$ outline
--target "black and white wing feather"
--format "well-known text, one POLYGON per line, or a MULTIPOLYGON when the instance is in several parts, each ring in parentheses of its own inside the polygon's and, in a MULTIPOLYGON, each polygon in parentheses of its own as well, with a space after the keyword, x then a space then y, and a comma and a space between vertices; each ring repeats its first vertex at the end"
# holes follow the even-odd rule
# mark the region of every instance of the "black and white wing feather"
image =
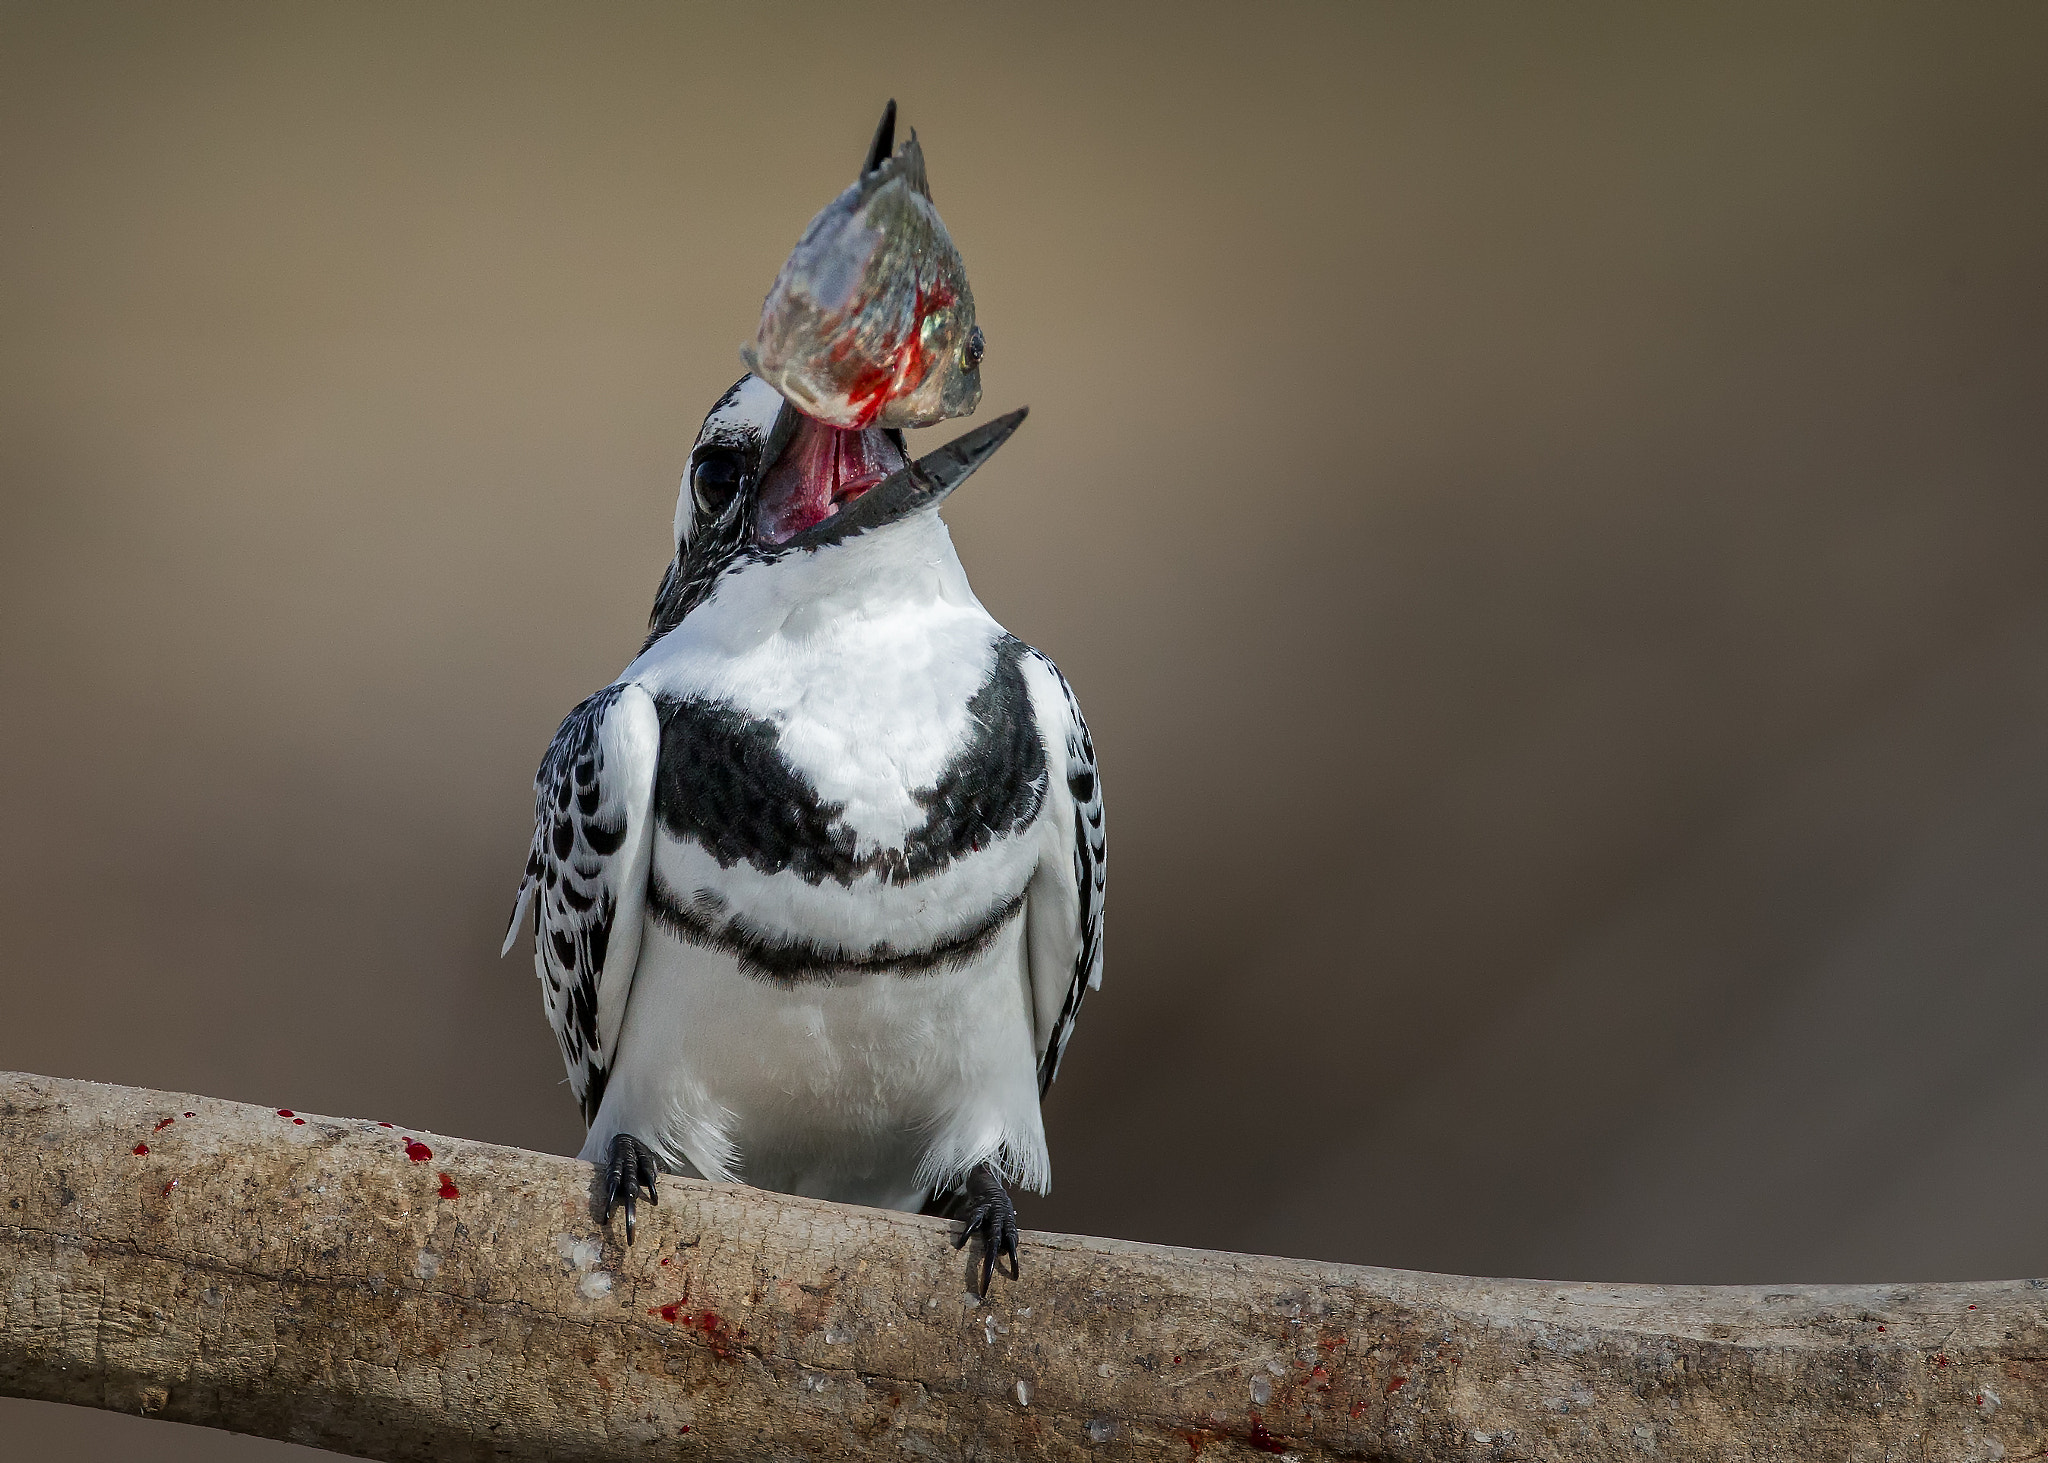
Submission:
POLYGON ((535 777, 535 835, 503 951, 510 952, 529 901, 535 902, 535 963, 549 1017, 587 1123, 594 1119, 603 1097, 640 948, 653 840, 652 803, 660 740, 659 718, 652 697, 637 684, 615 684, 582 702, 562 722, 535 777))
POLYGON ((1106 847, 1104 809, 1093 744, 1069 685, 1050 659, 1033 649, 1025 662, 1050 771, 1047 805, 1041 817, 1046 828, 1047 848, 1029 888, 1027 934, 1041 1096, 1054 1081, 1086 990, 1098 988, 1102 977, 1106 847))

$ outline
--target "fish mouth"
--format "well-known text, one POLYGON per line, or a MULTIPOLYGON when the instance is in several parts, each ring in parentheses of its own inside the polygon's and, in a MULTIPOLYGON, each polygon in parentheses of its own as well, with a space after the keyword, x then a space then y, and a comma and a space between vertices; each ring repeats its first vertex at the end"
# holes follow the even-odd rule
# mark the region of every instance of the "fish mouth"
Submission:
POLYGON ((757 543, 779 546, 839 514, 909 463, 898 431, 876 427, 841 429, 786 407, 786 414, 796 420, 785 446, 763 478, 758 497, 754 535, 757 543))

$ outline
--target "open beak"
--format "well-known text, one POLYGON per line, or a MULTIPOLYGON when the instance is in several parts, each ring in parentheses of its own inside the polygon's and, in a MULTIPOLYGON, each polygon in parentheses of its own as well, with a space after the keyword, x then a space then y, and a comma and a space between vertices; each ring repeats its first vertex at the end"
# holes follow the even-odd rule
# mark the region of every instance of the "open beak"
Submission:
POLYGON ((936 505, 957 488, 1015 432, 1029 409, 1019 408, 973 429, 914 462, 906 461, 892 434, 880 429, 843 430, 803 417, 763 482, 757 528, 758 541, 808 551, 884 526, 936 505), (771 537, 771 526, 787 530, 771 537))
POLYGON ((757 507, 756 541, 778 545, 834 515, 908 463, 895 434, 881 428, 841 429, 796 412, 796 427, 781 454, 763 479, 757 507))

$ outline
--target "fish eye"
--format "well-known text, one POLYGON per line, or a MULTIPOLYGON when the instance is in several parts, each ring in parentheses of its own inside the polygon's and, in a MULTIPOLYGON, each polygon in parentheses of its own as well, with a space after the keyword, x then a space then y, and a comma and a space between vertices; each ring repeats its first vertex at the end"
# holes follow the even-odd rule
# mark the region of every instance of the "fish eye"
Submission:
POLYGON ((971 329, 967 338, 961 348, 961 363, 964 370, 970 372, 977 370, 983 358, 985 350, 985 340, 982 331, 978 325, 971 329))
POLYGON ((691 470, 691 486, 693 498, 699 513, 710 518, 717 518, 733 502, 743 481, 744 471, 741 454, 734 449, 712 447, 700 452, 691 470))

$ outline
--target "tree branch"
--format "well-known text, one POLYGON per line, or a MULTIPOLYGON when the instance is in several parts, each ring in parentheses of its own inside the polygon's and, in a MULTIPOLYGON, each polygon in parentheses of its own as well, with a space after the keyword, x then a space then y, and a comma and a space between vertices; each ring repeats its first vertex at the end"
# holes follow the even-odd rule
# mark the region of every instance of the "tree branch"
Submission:
POLYGON ((2048 1457, 2048 1292, 2040 1281, 1837 1287, 1626 1286, 1469 1279, 1038 1234, 1025 1238, 1023 1279, 975 1305, 942 1222, 671 1178, 629 1252, 593 1221, 589 1165, 359 1120, 281 1114, 223 1101, 10 1073, 0 1083, 0 1392, 237 1430, 385 1460, 892 1459, 1223 1459, 1281 1453, 1304 1459, 1764 1459, 2048 1457))

